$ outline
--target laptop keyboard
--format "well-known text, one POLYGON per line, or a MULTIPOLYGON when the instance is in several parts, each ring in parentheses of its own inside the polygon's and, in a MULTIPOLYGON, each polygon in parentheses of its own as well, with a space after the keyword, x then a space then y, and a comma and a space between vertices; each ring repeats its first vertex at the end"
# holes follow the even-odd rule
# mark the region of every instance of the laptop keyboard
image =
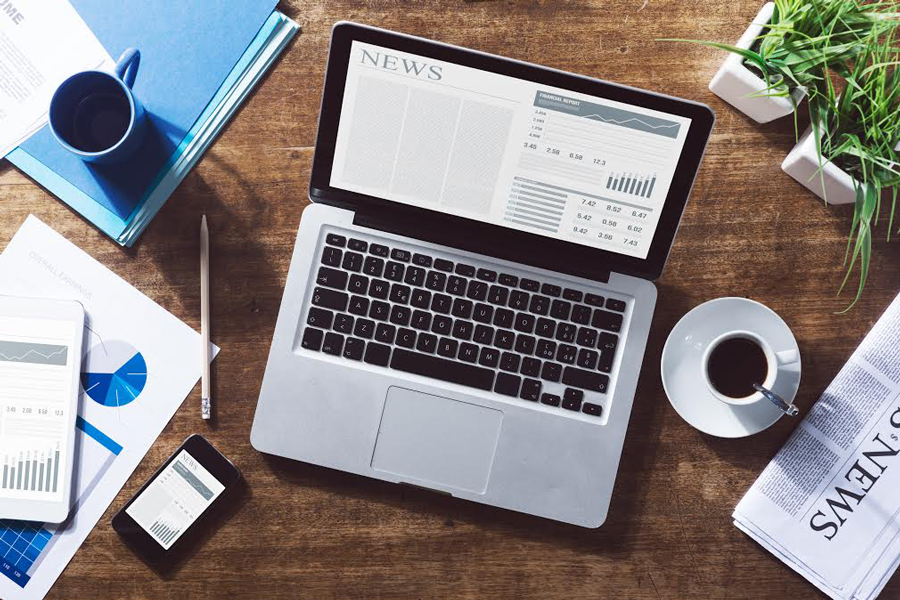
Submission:
POLYGON ((602 296, 447 259, 328 232, 318 265, 313 266, 316 278, 301 338, 302 348, 453 383, 597 417, 603 414, 602 400, 610 388, 610 377, 627 302, 602 296))

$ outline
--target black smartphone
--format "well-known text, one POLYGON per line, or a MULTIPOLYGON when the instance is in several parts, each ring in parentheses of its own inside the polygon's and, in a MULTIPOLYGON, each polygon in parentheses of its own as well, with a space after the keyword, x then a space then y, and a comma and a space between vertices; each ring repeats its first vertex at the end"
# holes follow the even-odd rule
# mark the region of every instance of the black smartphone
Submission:
POLYGON ((188 438, 112 519, 112 526, 128 544, 151 565, 163 568, 174 565, 211 525, 229 502, 237 496, 236 491, 241 481, 241 472, 202 436, 194 434, 188 438))

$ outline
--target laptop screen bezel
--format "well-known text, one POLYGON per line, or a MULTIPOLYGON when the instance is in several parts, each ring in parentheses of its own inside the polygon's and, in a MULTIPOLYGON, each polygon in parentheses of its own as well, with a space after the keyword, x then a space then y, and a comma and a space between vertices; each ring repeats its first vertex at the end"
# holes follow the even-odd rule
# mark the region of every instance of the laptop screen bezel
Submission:
POLYGON ((334 25, 326 72, 309 192, 311 200, 349 209, 382 223, 393 223, 393 231, 418 239, 552 270, 595 279, 604 279, 611 271, 653 280, 659 277, 665 264, 715 120, 712 110, 706 105, 480 52, 349 22, 341 22, 334 25), (643 259, 436 211, 333 187, 330 182, 352 41, 357 41, 509 76, 685 117, 692 121, 647 257, 643 259))

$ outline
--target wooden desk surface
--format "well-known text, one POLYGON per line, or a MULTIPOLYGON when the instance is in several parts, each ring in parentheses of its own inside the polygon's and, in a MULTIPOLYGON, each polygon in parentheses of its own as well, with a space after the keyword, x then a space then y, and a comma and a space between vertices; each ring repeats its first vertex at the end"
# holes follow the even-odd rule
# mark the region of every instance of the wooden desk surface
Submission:
MULTIPOLYGON (((48 595, 54 599, 247 598, 483 598, 748 599, 825 598, 731 525, 731 510, 796 424, 786 419, 754 438, 729 442, 700 434, 681 420, 663 394, 658 367, 665 336, 686 311, 705 300, 726 295, 751 297, 772 307, 792 326, 803 353, 803 381, 798 403, 805 411, 815 400, 898 290, 897 245, 884 242, 884 226, 879 226, 868 290, 850 314, 834 315, 845 303, 835 297, 851 210, 826 208, 778 168, 794 141, 790 119, 760 127, 715 98, 706 87, 724 55, 703 47, 654 42, 660 36, 734 41, 757 12, 760 2, 631 0, 414 2, 404 5, 387 0, 291 1, 281 7, 302 25, 302 32, 132 250, 121 249, 5 162, 0 167, 0 248, 5 245, 29 213, 35 214, 190 325, 199 328, 198 225, 204 211, 210 218, 213 264, 213 340, 223 348, 212 370, 220 420, 211 427, 200 420, 198 384, 48 595), (658 283, 659 299, 609 518, 600 530, 587 530, 262 455, 249 446, 249 432, 296 231, 306 197, 321 86, 331 24, 340 19, 352 19, 705 102, 713 107, 719 119, 665 273, 658 283), (172 580, 162 580, 124 548, 109 525, 110 517, 186 436, 201 431, 241 467, 250 486, 246 501, 172 580)), ((881 598, 900 598, 900 578, 895 578, 881 598)))

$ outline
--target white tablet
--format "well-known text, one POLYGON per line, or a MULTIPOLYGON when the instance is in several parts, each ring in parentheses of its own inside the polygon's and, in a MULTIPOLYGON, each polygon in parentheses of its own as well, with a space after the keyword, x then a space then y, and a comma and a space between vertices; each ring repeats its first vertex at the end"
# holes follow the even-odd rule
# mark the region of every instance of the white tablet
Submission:
POLYGON ((0 296, 0 518, 58 523, 66 518, 70 510, 75 431, 84 322, 83 305, 74 301, 22 298, 0 296))

